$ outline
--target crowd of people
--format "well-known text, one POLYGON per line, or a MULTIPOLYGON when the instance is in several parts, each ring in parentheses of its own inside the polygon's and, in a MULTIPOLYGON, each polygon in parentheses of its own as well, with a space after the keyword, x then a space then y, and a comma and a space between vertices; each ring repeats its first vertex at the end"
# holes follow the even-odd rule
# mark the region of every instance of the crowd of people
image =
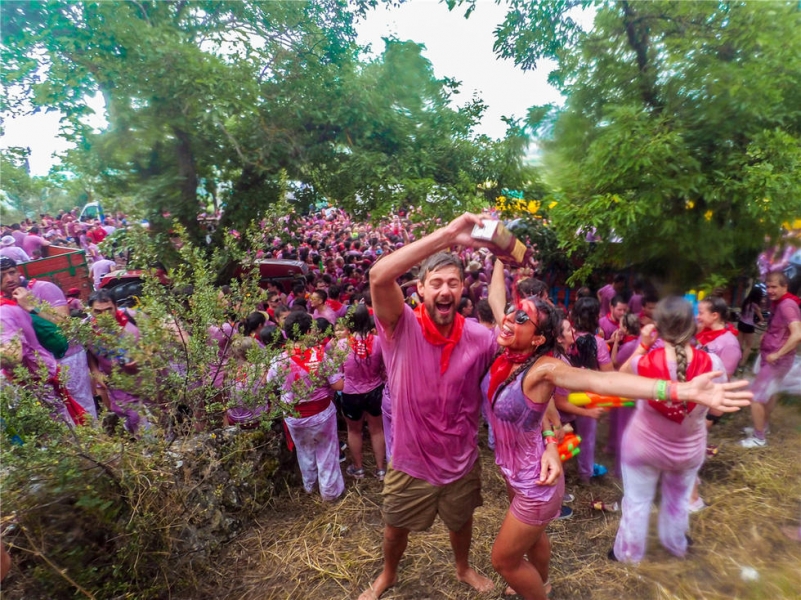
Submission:
MULTIPOLYGON (((482 414, 489 427, 490 443, 507 484, 510 506, 493 546, 492 563, 514 592, 527 599, 544 599, 550 588, 548 522, 567 515, 564 476, 557 446, 571 429, 582 437, 578 466, 579 485, 607 473, 595 459, 597 422, 607 408, 578 406, 569 400, 572 391, 635 399, 634 405, 611 409, 607 451, 615 455, 614 474, 623 481, 622 517, 610 559, 633 563, 643 560, 651 505, 661 480, 660 541, 674 556, 686 555, 689 514, 705 507, 698 493, 698 473, 708 453, 707 432, 723 414, 750 405, 754 423, 742 445, 747 448, 765 447, 777 391, 790 370, 801 335, 801 310, 781 271, 765 275, 770 314, 759 348, 755 382, 729 381, 746 366, 764 307, 757 288, 744 300, 737 329, 731 325, 727 303, 713 295, 694 306, 680 297, 661 298, 648 282, 621 274, 594 294, 587 288, 579 289, 567 313, 553 303, 548 285, 535 277, 536 262, 517 263, 489 241, 472 238, 472 229, 494 215, 463 215, 426 236, 410 214, 397 214, 374 225, 357 223, 342 211, 331 209, 309 216, 286 216, 283 235, 266 241, 261 256, 304 261, 309 271, 288 290, 272 281, 254 311, 210 328, 207 335, 224 365, 207 383, 225 391, 225 425, 250 428, 280 400, 288 442, 295 449, 305 491, 332 502, 344 494, 345 478, 364 479, 365 424, 376 468, 371 475, 384 482, 384 568, 360 599, 374 600, 397 581, 399 564, 411 533, 429 528, 438 514, 450 532, 457 577, 479 591, 491 590, 492 582, 469 566, 473 510, 482 503, 478 437, 482 414), (262 347, 278 356, 263 373, 255 373, 249 358, 262 347), (279 397, 267 397, 260 403, 245 402, 269 382, 279 397), (347 444, 340 444, 337 415, 346 423, 347 444)), ((28 226, 12 225, 0 241, 2 367, 6 383, 25 385, 14 368, 21 365, 50 390, 42 400, 69 425, 92 424, 104 410, 117 415, 129 434, 138 435, 148 424, 147 399, 112 383, 114 371, 136 376, 138 367, 121 349, 137 344, 140 334, 135 313, 119 309, 112 293, 96 289, 85 308, 51 282, 22 280, 16 266, 56 241, 83 247, 96 265, 104 260, 96 246, 116 225, 81 224, 67 213, 28 226), (81 315, 121 340, 118 347, 56 338, 69 315, 81 315)))

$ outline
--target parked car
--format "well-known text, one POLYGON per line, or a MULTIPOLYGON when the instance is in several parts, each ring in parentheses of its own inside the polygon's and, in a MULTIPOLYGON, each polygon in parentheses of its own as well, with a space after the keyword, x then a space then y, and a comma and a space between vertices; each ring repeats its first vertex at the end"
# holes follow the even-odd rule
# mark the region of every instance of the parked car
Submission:
POLYGON ((84 222, 99 219, 101 223, 105 222, 105 215, 102 207, 99 202, 92 202, 86 204, 81 211, 79 218, 79 221, 84 222))

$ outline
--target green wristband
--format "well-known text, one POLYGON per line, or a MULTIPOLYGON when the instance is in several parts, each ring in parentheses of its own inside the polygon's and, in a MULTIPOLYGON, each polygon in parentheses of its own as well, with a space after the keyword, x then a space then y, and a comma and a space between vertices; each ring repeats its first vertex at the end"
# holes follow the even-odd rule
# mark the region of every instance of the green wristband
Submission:
POLYGON ((545 437, 552 437, 554 436, 554 432, 551 430, 546 430, 542 432, 542 436, 545 437))
POLYGON ((656 386, 656 399, 660 401, 666 401, 668 398, 667 387, 668 389, 668 384, 667 380, 658 380, 656 386))

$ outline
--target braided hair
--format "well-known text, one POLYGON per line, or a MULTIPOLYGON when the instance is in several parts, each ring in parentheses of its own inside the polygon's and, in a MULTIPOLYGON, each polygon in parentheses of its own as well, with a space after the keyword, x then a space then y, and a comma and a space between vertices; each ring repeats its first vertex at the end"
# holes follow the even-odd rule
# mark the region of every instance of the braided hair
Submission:
MULTIPOLYGON (((544 338, 543 342, 522 365, 519 369, 513 371, 499 386, 494 397, 498 397, 502 390, 506 388, 518 375, 522 373, 521 383, 525 378, 527 373, 534 364, 542 357, 548 355, 557 355, 561 353, 557 340, 560 332, 562 317, 551 305, 536 297, 529 297, 527 300, 532 302, 537 310, 536 335, 540 335, 544 338)), ((495 359, 503 352, 502 348, 496 355, 495 359)))
POLYGON ((677 379, 681 382, 686 381, 687 361, 685 346, 692 339, 696 332, 696 324, 692 306, 686 299, 676 296, 672 296, 664 299, 659 302, 654 313, 654 321, 662 339, 673 346, 676 353, 677 365, 677 379))

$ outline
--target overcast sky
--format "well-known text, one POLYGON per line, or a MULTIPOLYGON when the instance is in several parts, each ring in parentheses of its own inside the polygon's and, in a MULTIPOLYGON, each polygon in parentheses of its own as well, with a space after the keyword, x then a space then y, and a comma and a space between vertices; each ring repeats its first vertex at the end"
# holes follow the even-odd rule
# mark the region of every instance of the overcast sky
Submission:
MULTIPOLYGON (((446 5, 434 0, 413 0, 399 7, 381 7, 371 12, 357 28, 359 44, 371 44, 375 54, 384 48, 382 37, 394 36, 402 40, 410 39, 426 46, 424 54, 432 63, 437 77, 449 77, 462 82, 462 92, 453 99, 463 105, 476 93, 489 105, 479 130, 495 138, 505 135, 505 125, 501 120, 501 116, 524 117, 529 106, 560 101, 560 95, 547 84, 547 66, 535 72, 523 72, 510 61, 497 60, 492 50, 495 27, 504 19, 505 7, 496 5, 493 0, 479 0, 476 9, 468 20, 463 18, 464 9, 448 12, 446 5)), ((31 148, 30 167, 33 175, 45 175, 55 161, 53 154, 68 149, 68 144, 58 137, 60 115, 56 112, 42 113, 4 122, 5 131, 0 147, 19 146, 31 148)), ((94 103, 96 110, 102 114, 102 101, 94 103)), ((100 127, 103 118, 98 116, 93 124, 100 127)))

